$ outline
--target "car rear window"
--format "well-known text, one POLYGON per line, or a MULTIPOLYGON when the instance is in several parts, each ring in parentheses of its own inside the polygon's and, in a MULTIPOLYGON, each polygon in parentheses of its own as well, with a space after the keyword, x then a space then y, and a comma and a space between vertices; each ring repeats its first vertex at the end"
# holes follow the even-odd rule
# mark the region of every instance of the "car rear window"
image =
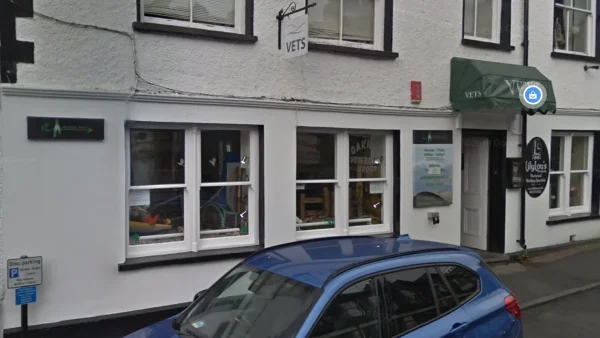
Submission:
POLYGON ((445 265, 443 266, 438 266, 439 270, 448 282, 459 302, 462 302, 478 292, 480 287, 480 280, 478 275, 474 272, 460 266, 454 265, 445 265))

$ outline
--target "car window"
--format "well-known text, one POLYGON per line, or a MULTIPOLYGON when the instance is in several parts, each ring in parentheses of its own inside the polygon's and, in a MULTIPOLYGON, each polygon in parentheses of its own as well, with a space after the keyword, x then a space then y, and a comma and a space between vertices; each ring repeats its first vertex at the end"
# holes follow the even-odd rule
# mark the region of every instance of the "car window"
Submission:
POLYGON ((379 337, 380 322, 379 317, 379 303, 377 294, 373 286, 373 279, 367 279, 354 284, 345 289, 332 300, 317 323, 310 336, 311 338, 322 337, 352 338, 356 337, 367 338, 375 338, 379 337))
POLYGON ((440 271, 445 277, 455 294, 459 302, 462 302, 479 291, 480 284, 479 276, 475 273, 463 267, 454 265, 438 266, 440 271))
POLYGON ((431 286, 428 276, 428 268, 414 268, 389 273, 382 275, 383 288, 387 314, 384 317, 389 330, 389 334, 393 337, 401 334, 425 323, 437 317, 437 311, 431 286))
POLYGON ((444 281, 440 275, 435 267, 430 267, 429 270, 431 277, 436 297, 438 301, 440 311, 439 315, 442 315, 448 312, 457 306, 458 302, 453 293, 448 286, 444 281))

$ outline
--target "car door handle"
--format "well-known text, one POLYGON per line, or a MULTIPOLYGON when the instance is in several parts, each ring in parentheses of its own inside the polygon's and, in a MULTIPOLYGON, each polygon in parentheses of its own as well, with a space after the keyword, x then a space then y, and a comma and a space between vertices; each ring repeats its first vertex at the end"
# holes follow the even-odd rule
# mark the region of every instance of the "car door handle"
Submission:
POLYGON ((469 323, 464 322, 462 323, 455 323, 450 331, 451 334, 456 333, 463 331, 467 328, 468 324, 469 323))

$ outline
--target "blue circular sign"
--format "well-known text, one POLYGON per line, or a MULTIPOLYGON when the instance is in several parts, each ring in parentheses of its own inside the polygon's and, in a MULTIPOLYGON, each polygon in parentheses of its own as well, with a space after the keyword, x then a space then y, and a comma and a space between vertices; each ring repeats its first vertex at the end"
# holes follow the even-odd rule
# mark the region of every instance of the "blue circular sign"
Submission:
POLYGON ((535 109, 541 107, 545 102, 547 98, 545 87, 540 83, 531 81, 533 82, 528 82, 523 85, 520 90, 519 97, 522 104, 527 108, 531 109, 535 109))

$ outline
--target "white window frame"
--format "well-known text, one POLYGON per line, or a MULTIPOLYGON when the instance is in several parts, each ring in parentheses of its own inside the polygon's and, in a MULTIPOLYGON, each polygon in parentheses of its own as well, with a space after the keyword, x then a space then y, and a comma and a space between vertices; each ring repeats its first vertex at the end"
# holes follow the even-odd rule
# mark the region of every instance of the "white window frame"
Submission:
MULTIPOLYGON (((349 41, 342 40, 343 32, 343 21, 340 19, 340 33, 338 39, 327 39, 323 38, 309 37, 309 41, 321 44, 332 45, 365 49, 376 50, 383 50, 384 46, 384 37, 385 15, 385 0, 374 0, 374 4, 375 8, 374 13, 374 40, 372 44, 368 43, 349 41)), ((343 3, 340 8, 340 16, 343 17, 343 3)), ((310 16, 311 9, 307 10, 310 16)))
MULTIPOLYGON (((246 0, 235 0, 234 21, 234 27, 228 27, 215 24, 197 23, 193 22, 193 14, 190 15, 190 21, 186 22, 181 20, 170 19, 150 17, 145 15, 144 4, 145 0, 139 0, 140 2, 139 9, 140 13, 139 17, 141 22, 167 25, 183 27, 194 28, 217 31, 241 34, 245 34, 245 25, 246 17, 245 12, 246 0)), ((190 8, 191 8, 194 0, 190 0, 190 8)))
MULTIPOLYGON (((476 36, 477 30, 477 1, 480 0, 475 0, 475 15, 473 19, 474 21, 474 34, 476 35, 471 36, 466 34, 464 25, 465 21, 463 17, 463 38, 470 40, 495 43, 500 43, 501 33, 501 27, 502 1, 500 0, 494 0, 493 6, 494 12, 492 16, 492 39, 479 37, 476 36)), ((466 0, 463 0, 463 8, 466 8, 464 1, 466 0)), ((467 14, 463 9, 463 16, 467 14)))
MULTIPOLYGON (((563 139, 562 143, 561 155, 563 171, 554 171, 550 170, 550 175, 548 185, 550 185, 552 175, 560 175, 558 191, 559 197, 559 208, 549 209, 549 217, 562 216, 570 216, 572 215, 591 212, 591 208, 592 190, 591 192, 593 153, 593 134, 584 132, 552 132, 552 137, 560 137, 563 139), (571 162, 572 140, 573 136, 580 137, 588 137, 587 154, 587 170, 571 170, 571 162), (571 173, 584 173, 584 201, 583 206, 569 207, 569 194, 568 189, 570 186, 570 177, 571 173)), ((550 149, 551 152, 556 151, 555 149, 550 149)))
MULTIPOLYGON (((379 234, 391 233, 393 229, 393 210, 394 206, 393 197, 393 136, 392 132, 378 130, 348 129, 343 130, 320 128, 298 127, 297 133, 308 133, 331 134, 335 136, 335 178, 319 180, 296 180, 296 185, 309 184, 334 184, 334 193, 335 227, 330 229, 306 230, 296 230, 296 238, 300 240, 332 236, 379 234), (349 177, 350 173, 349 163, 350 159, 349 144, 351 134, 380 135, 385 135, 385 178, 353 179, 349 177), (384 182, 382 224, 354 226, 350 227, 349 206, 349 185, 354 182, 384 182)), ((297 200, 295 197, 295 210, 294 220, 297 216, 297 200)))
MULTIPOLYGON (((258 127, 247 126, 171 124, 139 123, 135 122, 125 128, 126 159, 126 184, 125 233, 127 253, 128 258, 151 256, 216 249, 250 246, 259 244, 259 166, 260 160, 258 127), (131 187, 130 182, 131 169, 130 144, 130 129, 155 129, 164 130, 169 129, 185 131, 185 184, 176 184, 141 186, 131 187), (176 242, 149 244, 129 245, 129 191, 144 189, 168 189, 171 188, 183 188, 184 202, 184 224, 183 241, 176 242), (249 180, 240 182, 201 182, 201 132, 210 130, 232 130, 249 132, 249 148, 248 165, 250 172, 249 180), (248 210, 249 214, 248 227, 248 235, 204 239, 200 238, 201 227, 200 212, 200 188, 205 187, 223 187, 226 186, 248 186, 248 210)), ((165 235, 155 235, 147 238, 165 238, 165 235)))
MULTIPOLYGON (((561 8, 565 10, 569 10, 586 13, 588 14, 588 26, 587 24, 588 32, 588 53, 584 53, 573 51, 564 50, 556 48, 556 43, 554 42, 553 51, 557 53, 586 56, 595 57, 596 31, 596 10, 597 6, 596 1, 598 0, 589 0, 591 8, 590 10, 586 10, 570 6, 567 6, 554 2, 554 8, 561 8)), ((567 29, 565 29, 565 46, 569 47, 569 34, 567 29)), ((552 24, 552 28, 553 41, 554 41, 555 27, 555 21, 552 24)), ((569 28, 570 18, 568 15, 566 24, 565 22, 565 27, 569 28)))

